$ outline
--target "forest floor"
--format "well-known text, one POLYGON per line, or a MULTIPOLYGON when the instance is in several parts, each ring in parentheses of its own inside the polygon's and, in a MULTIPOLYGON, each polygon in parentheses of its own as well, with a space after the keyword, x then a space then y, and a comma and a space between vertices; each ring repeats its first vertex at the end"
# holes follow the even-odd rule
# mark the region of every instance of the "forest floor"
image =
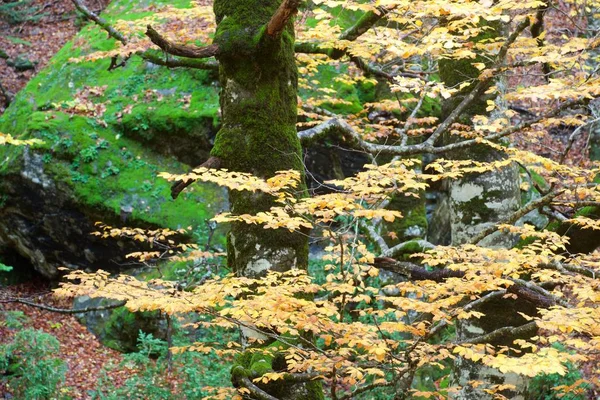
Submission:
MULTIPOLYGON (((67 398, 80 399, 90 398, 89 391, 94 389, 101 371, 105 365, 121 363, 122 354, 104 346, 72 314, 63 314, 47 311, 22 304, 5 302, 9 298, 19 298, 57 308, 66 309, 71 309, 71 302, 67 300, 59 300, 52 296, 47 283, 39 282, 31 282, 26 284, 12 286, 0 289, 0 312, 17 311, 23 312, 27 317, 20 330, 31 328, 41 330, 56 337, 60 344, 60 353, 55 355, 67 363, 68 369, 65 382, 61 387, 65 389, 63 393, 67 398)), ((114 383, 119 384, 129 377, 130 371, 120 368, 107 371, 114 383)), ((16 330, 7 328, 0 320, 0 345, 8 343, 14 337, 16 330)), ((11 392, 0 379, 0 398, 11 398, 3 396, 11 392)))

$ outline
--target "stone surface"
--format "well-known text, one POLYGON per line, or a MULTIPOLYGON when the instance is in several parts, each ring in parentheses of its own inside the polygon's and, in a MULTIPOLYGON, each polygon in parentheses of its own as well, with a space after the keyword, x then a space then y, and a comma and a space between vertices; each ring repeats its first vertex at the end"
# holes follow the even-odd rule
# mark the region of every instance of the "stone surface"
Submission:
MULTIPOLYGON (((44 141, 43 145, 32 148, 5 146, 0 149, 0 248, 15 250, 47 278, 56 278, 58 267, 118 269, 124 255, 137 248, 128 240, 101 240, 89 234, 96 230, 93 223, 100 221, 113 226, 165 227, 176 228, 204 226, 206 220, 227 207, 227 197, 225 191, 210 185, 194 185, 175 201, 170 198, 170 184, 156 175, 162 171, 180 173, 203 162, 208 156, 218 120, 218 89, 213 83, 216 78, 212 72, 179 69, 173 70, 151 65, 133 56, 123 68, 108 72, 109 59, 76 63, 69 59, 101 50, 108 50, 116 46, 99 27, 89 24, 56 54, 48 65, 17 96, 0 120, 0 131, 21 138, 37 138, 44 141)), ((141 18, 150 14, 143 0, 114 0, 103 15, 109 20, 141 18)), ((156 5, 188 6, 189 1, 179 0, 174 2, 160 1, 156 5)))

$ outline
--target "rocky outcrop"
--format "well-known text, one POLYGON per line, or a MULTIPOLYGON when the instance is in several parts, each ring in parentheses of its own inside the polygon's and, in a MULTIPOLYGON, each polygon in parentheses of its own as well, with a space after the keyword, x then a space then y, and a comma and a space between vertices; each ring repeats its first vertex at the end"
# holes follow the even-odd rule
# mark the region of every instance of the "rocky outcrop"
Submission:
MULTIPOLYGON (((218 110, 218 90, 214 85, 214 72, 166 69, 132 57, 125 66, 109 72, 107 59, 78 63, 70 62, 71 58, 114 47, 114 43, 99 27, 88 25, 52 59, 47 68, 40 72, 15 99, 0 120, 0 132, 23 138, 39 138, 45 144, 31 148, 8 146, 0 147, 0 248, 15 250, 32 264, 37 271, 49 278, 57 277, 57 267, 116 269, 125 254, 135 249, 130 241, 102 240, 89 234, 96 230, 93 223, 100 221, 115 226, 167 227, 175 228, 204 226, 204 221, 228 206, 225 191, 209 185, 196 185, 175 201, 170 198, 169 183, 157 177, 160 171, 181 172, 202 162, 207 156, 215 133, 218 110)), ((103 15, 108 19, 120 18, 133 19, 127 14, 136 11, 135 18, 140 18, 147 2, 115 0, 103 15)), ((168 2, 164 5, 185 6, 189 1, 168 2)))

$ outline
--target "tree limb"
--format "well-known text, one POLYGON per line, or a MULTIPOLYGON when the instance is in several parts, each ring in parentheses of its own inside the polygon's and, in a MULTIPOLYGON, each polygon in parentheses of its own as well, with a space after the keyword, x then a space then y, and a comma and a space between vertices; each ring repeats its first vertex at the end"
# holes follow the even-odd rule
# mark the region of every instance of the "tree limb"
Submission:
POLYGON ((9 299, 0 301, 0 303, 17 303, 52 312, 63 314, 80 314, 84 313, 102 311, 109 310, 124 306, 127 303, 124 301, 110 305, 95 307, 89 307, 82 309, 65 309, 53 307, 41 304, 18 298, 9 298, 9 299))
POLYGON ((218 62, 214 62, 209 60, 185 58, 164 59, 155 54, 150 51, 144 51, 146 52, 137 53, 140 57, 154 64, 168 67, 169 68, 190 68, 207 70, 218 71, 219 67, 218 62))
POLYGON ((93 21, 104 29, 109 35, 123 44, 127 44, 127 40, 124 35, 123 35, 112 27, 106 20, 100 17, 96 14, 90 10, 79 0, 72 0, 72 2, 75 6, 77 10, 81 12, 86 18, 93 21))
POLYGON ((152 42, 164 51, 169 54, 176 56, 191 58, 195 59, 212 57, 219 54, 219 48, 216 44, 200 47, 193 45, 186 45, 172 42, 160 35, 152 26, 148 25, 147 27, 146 36, 148 36, 152 42))
MULTIPOLYGON (((158 65, 166 66, 172 68, 183 67, 199 69, 218 70, 218 63, 214 62, 189 59, 177 59, 165 60, 149 51, 141 51, 136 53, 139 56, 143 59, 158 65)), ((128 43, 127 38, 121 33, 115 29, 105 20, 90 10, 79 0, 71 0, 79 12, 83 14, 86 18, 93 21, 106 31, 110 36, 124 45, 128 43)), ((117 63, 116 57, 111 60, 111 64, 108 70, 112 70, 125 65, 125 61, 117 63)))
POLYGON ((406 247, 411 246, 417 245, 424 251, 428 249, 433 249, 435 246, 431 243, 425 240, 421 239, 416 239, 412 240, 409 240, 398 244, 390 248, 386 251, 383 251, 381 255, 384 257, 393 257, 404 250, 406 247))
MULTIPOLYGON (((451 278, 463 278, 465 275, 465 271, 453 270, 446 268, 438 268, 430 270, 410 262, 400 261, 387 257, 376 257, 373 264, 375 267, 397 273, 404 276, 410 280, 430 280, 436 282, 442 282, 446 279, 451 278)), ((540 307, 548 308, 562 302, 550 293, 531 282, 519 280, 513 280, 513 284, 506 289, 506 292, 513 293, 526 300, 540 307)))
POLYGON ((254 384, 247 376, 241 376, 237 379, 237 383, 242 386, 249 390, 252 397, 258 400, 280 400, 275 397, 264 391, 254 384))
POLYGON ((456 342, 456 344, 467 344, 465 343, 476 344, 488 343, 508 337, 522 337, 528 335, 532 336, 536 334, 537 330, 537 325, 535 321, 530 322, 517 327, 509 326, 500 328, 486 334, 456 342))
POLYGON ((459 278, 464 277, 465 273, 464 271, 452 270, 445 268, 437 268, 433 270, 428 270, 413 263, 409 262, 400 261, 387 257, 376 257, 373 264, 375 267, 397 273, 404 276, 410 280, 431 280, 437 282, 441 282, 450 277, 459 278))
MULTIPOLYGON (((182 181, 184 180, 179 180, 174 183, 171 188, 171 195, 173 199, 176 199, 181 192, 188 186, 195 182, 194 180, 182 181)), ((200 168, 202 167, 210 169, 216 169, 220 168, 222 161, 219 157, 210 156, 208 160, 196 168, 200 168)))
MULTIPOLYGON (((323 48, 317 43, 300 42, 295 44, 295 50, 297 53, 316 54, 323 54, 335 60, 339 59, 345 55, 360 69, 367 75, 372 75, 383 78, 389 81, 393 81, 394 77, 401 76, 422 79, 422 76, 417 72, 403 71, 392 74, 386 72, 379 68, 370 65, 367 61, 362 58, 352 54, 347 49, 329 48, 323 48)), ((344 41, 354 41, 380 21, 384 17, 392 11, 396 6, 385 7, 379 6, 373 10, 363 14, 355 24, 340 34, 337 40, 344 41)))
POLYGON ((353 41, 355 40, 370 29, 384 17, 392 11, 396 7, 394 6, 386 7, 380 6, 375 8, 375 10, 367 12, 359 18, 359 20, 351 27, 347 29, 340 35, 338 39, 341 40, 353 41))
POLYGON ((485 229, 471 239, 468 243, 476 244, 498 229, 498 225, 507 224, 512 224, 525 215, 534 210, 551 202, 556 197, 563 193, 565 189, 559 189, 551 191, 545 195, 531 202, 508 217, 501 221, 499 221, 493 225, 485 229))
POLYGON ((267 35, 273 38, 280 36, 288 22, 297 12, 297 10, 302 0, 284 0, 279 7, 268 23, 266 31, 267 35))
POLYGON ((348 145, 355 149, 360 149, 372 154, 403 156, 428 153, 433 154, 441 154, 446 152, 460 149, 479 144, 483 141, 494 141, 530 127, 535 124, 547 118, 550 118, 571 107, 578 105, 589 103, 592 99, 581 98, 564 102, 557 107, 538 117, 521 123, 517 125, 486 136, 482 138, 470 139, 438 147, 427 141, 417 144, 404 146, 400 145, 390 145, 370 143, 366 141, 345 121, 336 116, 333 118, 315 127, 305 130, 299 132, 298 135, 304 147, 317 140, 328 136, 332 131, 339 134, 345 141, 344 145, 348 145))

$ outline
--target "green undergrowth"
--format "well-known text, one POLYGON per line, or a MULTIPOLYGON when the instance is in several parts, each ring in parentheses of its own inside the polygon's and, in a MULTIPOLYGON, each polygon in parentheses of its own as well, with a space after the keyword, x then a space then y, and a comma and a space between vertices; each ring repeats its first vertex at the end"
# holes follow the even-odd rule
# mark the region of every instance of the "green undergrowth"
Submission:
MULTIPOLYGON (((90 392, 93 399, 148 399, 152 400, 163 399, 201 399, 210 398, 219 388, 231 387, 228 363, 223 361, 223 356, 212 350, 205 354, 189 351, 173 354, 169 364, 167 343, 141 331, 138 338, 138 351, 124 356, 123 362, 119 365, 106 365, 100 373, 96 389, 90 392), (131 372, 123 384, 113 381, 110 371, 127 367, 131 372)), ((227 342, 236 340, 238 335, 222 329, 197 329, 192 337, 176 324, 173 333, 173 346, 189 346, 194 342, 217 349, 225 346, 227 342)))

